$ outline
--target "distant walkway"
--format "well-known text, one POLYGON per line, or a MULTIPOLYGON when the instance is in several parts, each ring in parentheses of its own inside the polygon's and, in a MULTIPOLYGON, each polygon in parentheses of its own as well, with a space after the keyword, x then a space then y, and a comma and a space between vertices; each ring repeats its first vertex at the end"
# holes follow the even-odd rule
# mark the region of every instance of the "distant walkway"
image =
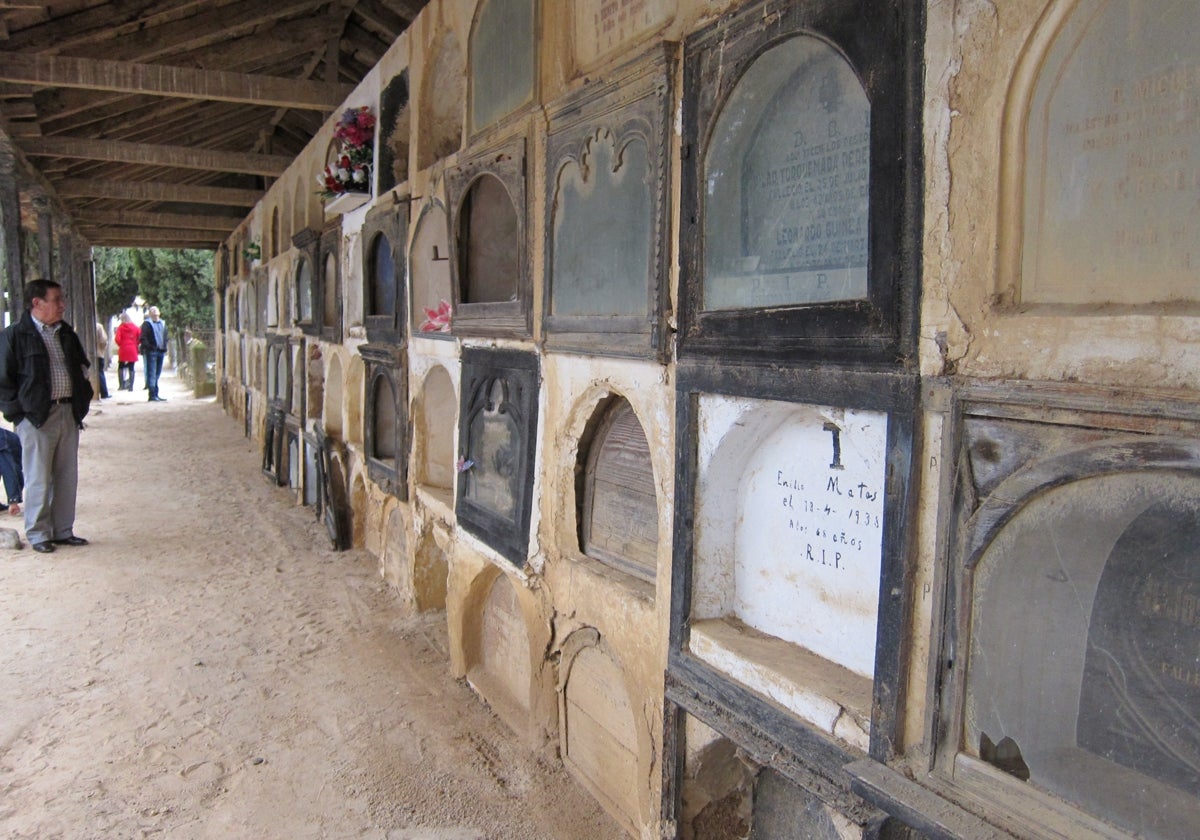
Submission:
MULTIPOLYGON (((0 554, 0 836, 11 838, 347 838, 472 840, 476 838, 620 838, 621 832, 551 757, 530 755, 464 685, 449 678, 443 615, 405 620, 366 552, 330 552, 323 527, 284 490, 270 486, 260 473, 260 453, 212 399, 194 401, 171 373, 162 380, 167 403, 149 403, 141 387, 96 404, 82 437, 80 503, 76 531, 93 544, 44 556, 25 549, 0 554)), ((0 513, 0 527, 20 525, 0 513)))

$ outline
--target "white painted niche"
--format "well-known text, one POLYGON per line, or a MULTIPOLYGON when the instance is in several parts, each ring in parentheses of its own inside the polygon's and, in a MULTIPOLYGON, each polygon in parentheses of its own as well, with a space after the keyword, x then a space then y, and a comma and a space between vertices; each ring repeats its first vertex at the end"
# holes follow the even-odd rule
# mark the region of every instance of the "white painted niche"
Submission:
POLYGON ((696 499, 691 652, 821 729, 865 750, 868 746, 881 558, 887 422, 882 412, 705 395, 699 399, 698 473, 696 499))

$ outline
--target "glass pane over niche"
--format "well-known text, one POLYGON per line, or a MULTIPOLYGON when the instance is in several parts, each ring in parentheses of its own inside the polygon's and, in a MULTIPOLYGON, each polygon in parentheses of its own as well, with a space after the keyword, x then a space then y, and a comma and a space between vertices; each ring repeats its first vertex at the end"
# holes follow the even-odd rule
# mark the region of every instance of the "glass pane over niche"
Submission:
POLYGON ((1021 508, 987 546, 979 561, 970 598, 971 619, 962 752, 1143 836, 1180 840, 1192 836, 1200 814, 1200 510, 1200 476, 1147 470, 1091 477, 1049 489, 1021 508))
POLYGON ((1049 16, 1044 26, 1055 28, 1045 50, 1031 49, 1023 60, 1041 66, 1024 103, 1009 122, 1024 118, 1023 155, 1010 147, 1005 166, 1022 167, 1023 207, 1021 214, 1020 297, 1025 302, 1080 304, 1108 303, 1131 304, 1197 300, 1196 278, 1200 263, 1200 174, 1194 154, 1200 143, 1200 16, 1190 3, 1152 3, 1145 0, 1079 0, 1067 15, 1049 16))
POLYGON ((534 0, 483 0, 470 43, 471 91, 471 130, 477 133, 532 99, 535 63, 534 0))
POLYGON ((387 316, 394 315, 396 298, 396 277, 391 245, 386 236, 382 234, 376 236, 372 245, 372 256, 370 266, 370 290, 369 315, 387 316))
POLYGON ((771 307, 864 299, 868 293, 868 192, 870 169, 870 108, 867 96, 852 67, 831 45, 815 37, 800 35, 765 51, 742 76, 720 112, 704 164, 704 276, 702 308, 706 310, 771 307))
POLYGON ((587 143, 579 161, 572 160, 560 171, 553 223, 553 282, 551 300, 551 315, 647 315, 649 306, 647 277, 651 270, 654 201, 648 175, 647 149, 643 138, 633 138, 616 149, 612 135, 602 130, 587 143))
POLYGON ((302 259, 297 270, 296 290, 297 310, 297 323, 311 323, 313 316, 313 276, 311 264, 308 260, 302 259))
POLYGON ((464 262, 462 275, 464 283, 461 293, 462 303, 483 303, 511 301, 516 299, 518 281, 521 231, 516 209, 504 185, 495 176, 483 175, 471 187, 463 201, 459 233, 460 249, 464 262))

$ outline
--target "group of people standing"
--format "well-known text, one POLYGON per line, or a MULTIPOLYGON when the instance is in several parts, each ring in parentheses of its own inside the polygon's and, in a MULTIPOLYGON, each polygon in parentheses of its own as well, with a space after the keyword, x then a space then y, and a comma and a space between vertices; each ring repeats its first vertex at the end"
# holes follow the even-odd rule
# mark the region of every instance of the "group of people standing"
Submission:
MULTIPOLYGON (((36 553, 52 553, 60 546, 87 546, 88 540, 74 533, 78 476, 78 439, 94 393, 86 372, 91 364, 76 332, 62 319, 67 301, 60 283, 41 279, 29 282, 24 288, 25 311, 20 319, 0 332, 0 412, 13 426, 13 431, 0 429, 0 472, 8 502, 5 506, 14 515, 24 512, 25 535, 36 553)), ((133 391, 133 370, 139 350, 144 357, 149 401, 166 401, 158 394, 158 382, 167 348, 167 329, 155 306, 139 330, 124 313, 114 336, 118 347, 120 388, 133 391)))
POLYGON ((134 367, 139 355, 144 356, 144 367, 149 401, 166 401, 159 393, 159 384, 163 362, 167 349, 167 323, 162 320, 158 308, 152 306, 148 311, 148 317, 140 327, 134 325, 128 313, 123 311, 120 316, 120 323, 113 334, 118 353, 118 364, 119 390, 134 391, 134 367))

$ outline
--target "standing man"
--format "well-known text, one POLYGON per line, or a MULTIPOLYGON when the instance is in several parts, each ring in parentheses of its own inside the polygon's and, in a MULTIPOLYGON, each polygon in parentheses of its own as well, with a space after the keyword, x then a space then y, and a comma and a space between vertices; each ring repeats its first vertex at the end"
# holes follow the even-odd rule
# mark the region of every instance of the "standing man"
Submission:
POLYGON ((159 396, 158 384, 167 347, 167 327, 165 321, 161 320, 158 308, 151 305, 148 313, 149 318, 141 324, 140 348, 144 359, 146 382, 146 386, 149 391, 149 401, 167 401, 159 396))
POLYGON ((80 340, 69 324, 61 320, 67 304, 60 284, 40 278, 27 284, 24 291, 26 310, 19 321, 0 332, 0 412, 13 424, 22 446, 22 465, 26 483, 24 513, 26 535, 35 552, 52 553, 56 545, 83 546, 88 541, 73 534, 76 506, 79 432, 94 392, 85 373, 89 363, 80 340))

